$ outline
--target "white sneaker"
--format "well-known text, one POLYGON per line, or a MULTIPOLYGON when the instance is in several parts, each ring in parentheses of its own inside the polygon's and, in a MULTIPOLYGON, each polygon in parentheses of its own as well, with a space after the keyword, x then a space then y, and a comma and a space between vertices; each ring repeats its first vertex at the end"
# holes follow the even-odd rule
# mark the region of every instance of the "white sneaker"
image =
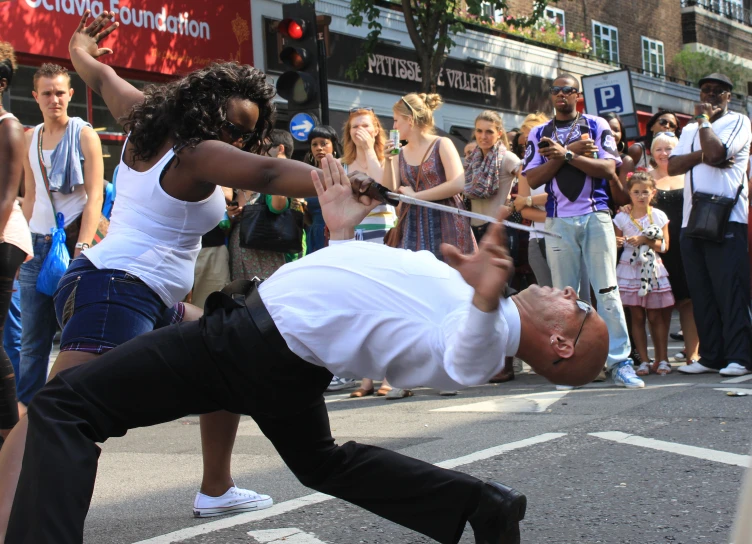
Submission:
POLYGON ((704 366, 698 361, 693 361, 692 363, 687 365, 681 366, 677 369, 679 373, 690 374, 713 373, 717 373, 718 370, 704 366))
POLYGON ((745 375, 750 374, 750 370, 740 364, 735 362, 731 362, 724 368, 719 371, 722 376, 741 376, 745 375))
POLYGON ((195 499, 193 509, 194 517, 199 518, 212 517, 221 515, 266 509, 273 505, 273 501, 271 497, 267 495, 262 495, 250 490, 243 489, 233 486, 220 497, 212 497, 198 492, 195 499))
POLYGON ((673 356, 674 360, 677 361, 681 362, 686 361, 687 357, 685 351, 680 351, 673 356))
POLYGON ((333 376, 329 386, 327 387, 326 391, 330 392, 353 388, 357 386, 357 381, 353 379, 341 378, 342 377, 333 376))

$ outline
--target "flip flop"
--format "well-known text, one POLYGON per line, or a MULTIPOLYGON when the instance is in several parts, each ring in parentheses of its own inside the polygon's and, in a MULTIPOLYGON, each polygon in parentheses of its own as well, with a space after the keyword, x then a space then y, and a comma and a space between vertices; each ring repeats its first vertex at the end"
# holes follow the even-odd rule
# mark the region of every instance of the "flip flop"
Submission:
POLYGON ((652 369, 656 374, 664 376, 671 373, 672 369, 669 363, 665 360, 660 362, 652 369))
POLYGON ((374 389, 373 387, 369 389, 365 389, 361 387, 352 392, 349 396, 351 398, 360 398, 374 394, 374 389))
POLYGON ((385 395, 386 400, 394 400, 408 397, 413 396, 413 392, 408 389, 392 388, 386 396, 385 395))
POLYGON ((390 387, 384 387, 382 386, 376 391, 375 396, 385 396, 393 389, 390 387))

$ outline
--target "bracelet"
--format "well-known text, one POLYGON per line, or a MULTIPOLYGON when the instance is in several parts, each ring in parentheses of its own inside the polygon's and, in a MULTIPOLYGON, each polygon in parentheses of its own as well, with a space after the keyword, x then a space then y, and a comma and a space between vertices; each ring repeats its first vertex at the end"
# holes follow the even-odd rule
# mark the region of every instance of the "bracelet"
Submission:
POLYGON ((661 241, 661 246, 660 251, 661 253, 665 252, 666 248, 665 244, 665 240, 663 238, 661 241))
POLYGON ((87 243, 83 242, 77 242, 75 246, 75 249, 87 249, 91 246, 87 243))
POLYGON ((709 121, 710 117, 706 114, 699 114, 694 117, 695 120, 705 119, 705 120, 709 121))

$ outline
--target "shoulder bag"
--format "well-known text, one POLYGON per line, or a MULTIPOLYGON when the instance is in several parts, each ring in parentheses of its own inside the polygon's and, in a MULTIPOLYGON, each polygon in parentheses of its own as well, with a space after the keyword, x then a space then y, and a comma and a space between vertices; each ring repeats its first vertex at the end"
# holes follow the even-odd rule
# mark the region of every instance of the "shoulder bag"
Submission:
POLYGON ((303 212, 289 208, 279 213, 272 212, 267 205, 265 195, 260 195, 256 203, 244 205, 239 226, 239 243, 241 247, 285 253, 301 253, 302 247, 304 216, 303 212))
MULTIPOLYGON (((684 230, 684 235, 693 238, 719 243, 723 243, 731 213, 739 198, 744 186, 743 179, 734 198, 699 192, 695 192, 693 180, 694 167, 690 172, 690 181, 692 196, 692 205, 686 228, 684 230)), ((690 149, 694 152, 694 140, 690 149)))

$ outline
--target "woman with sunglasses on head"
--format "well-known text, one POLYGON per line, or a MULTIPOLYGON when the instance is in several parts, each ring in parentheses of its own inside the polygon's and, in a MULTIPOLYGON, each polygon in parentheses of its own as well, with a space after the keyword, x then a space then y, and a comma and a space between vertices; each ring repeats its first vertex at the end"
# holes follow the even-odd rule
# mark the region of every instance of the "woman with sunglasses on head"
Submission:
MULTIPOLYGON (((218 224, 227 208, 221 186, 302 197, 314 194, 309 165, 257 155, 273 125, 275 91, 261 71, 234 63, 215 63, 168 84, 149 86, 142 92, 117 75, 114 70, 96 59, 113 51, 97 44, 119 26, 110 22, 115 14, 105 11, 87 27, 88 9, 71 39, 68 50, 76 72, 93 91, 100 95, 128 134, 118 172, 118 195, 106 238, 72 262, 54 297, 58 320, 63 329, 59 355, 49 377, 67 368, 94 361, 97 357, 132 338, 155 328, 167 318, 178 320, 180 315, 169 310, 187 295, 193 283, 195 262, 200 249, 200 237, 218 224)), ((205 474, 194 504, 194 516, 203 517, 271 506, 271 498, 235 487, 230 472, 230 460, 239 417, 228 412, 200 415, 205 474)), ((17 425, 0 454, 0 541, 4 534, 21 464, 27 427, 25 418, 17 425)), ((182 305, 188 318, 196 319, 201 312, 182 305)), ((148 404, 148 397, 133 401, 148 404)))
MULTIPOLYGON (((342 154, 339 139, 335 129, 328 125, 320 125, 313 128, 309 134, 308 139, 309 149, 303 161, 313 166, 320 167, 321 161, 327 154, 331 154, 338 159, 342 154)), ((325 224, 317 197, 310 197, 306 199, 308 212, 311 217, 312 223, 307 230, 307 254, 312 253, 326 246, 325 229, 325 224)))
POLYGON ((628 153, 634 162, 636 170, 647 171, 651 169, 654 165, 650 155, 651 146, 655 134, 662 132, 673 132, 677 138, 681 136, 681 129, 677 114, 672 111, 667 110, 663 110, 654 114, 648 121, 646 125, 646 134, 635 143, 628 148, 628 153))
POLYGON ((652 141, 651 154, 656 166, 651 172, 658 191, 654 200, 655 206, 664 211, 670 220, 669 227, 670 238, 674 241, 662 258, 669 275, 669 280, 675 300, 675 306, 666 309, 666 319, 670 322, 674 307, 678 310, 684 338, 684 348, 683 357, 679 356, 679 360, 684 359, 688 365, 699 359, 699 338, 693 312, 693 307, 686 278, 679 240, 683 218, 685 174, 670 176, 668 170, 669 158, 673 150, 678 144, 678 138, 671 132, 657 133, 652 141))

